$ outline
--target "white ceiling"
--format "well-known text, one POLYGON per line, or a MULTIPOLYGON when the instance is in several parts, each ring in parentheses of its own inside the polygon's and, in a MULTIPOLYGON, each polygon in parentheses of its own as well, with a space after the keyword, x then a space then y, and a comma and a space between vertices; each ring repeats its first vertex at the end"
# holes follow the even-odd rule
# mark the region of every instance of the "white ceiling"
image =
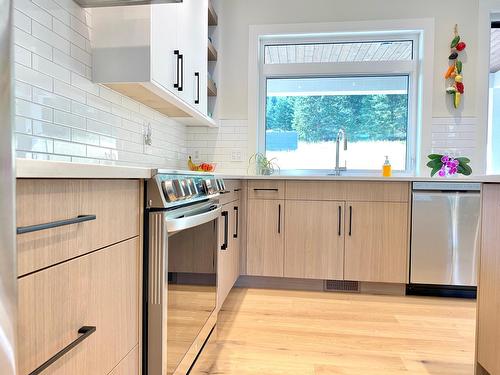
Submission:
POLYGON ((491 34, 490 63, 490 72, 492 73, 496 72, 500 70, 500 29, 495 28, 491 30, 491 34))
POLYGON ((285 45, 265 45, 265 64, 306 63, 324 63, 347 62, 374 61, 407 61, 412 59, 412 41, 400 41, 388 42, 383 42, 332 43, 303 44, 285 45))

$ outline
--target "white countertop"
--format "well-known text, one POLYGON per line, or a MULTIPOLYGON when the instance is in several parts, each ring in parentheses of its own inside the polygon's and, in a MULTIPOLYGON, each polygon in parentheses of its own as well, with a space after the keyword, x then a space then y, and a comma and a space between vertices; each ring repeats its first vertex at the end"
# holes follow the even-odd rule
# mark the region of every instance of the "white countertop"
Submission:
POLYGON ((130 167, 120 166, 113 166, 94 164, 74 163, 64 162, 24 159, 17 158, 16 161, 16 178, 85 178, 108 179, 147 179, 151 177, 151 168, 130 167))
MULTIPOLYGON (((108 179, 149 179, 157 168, 151 168, 74 163, 25 159, 16 159, 16 178, 85 178, 108 179)), ((337 181, 406 181, 410 182, 417 181, 475 182, 500 183, 500 175, 492 175, 467 177, 462 176, 445 179, 404 175, 396 175, 392 177, 383 177, 377 174, 347 174, 339 176, 327 175, 275 175, 267 176, 220 174, 216 173, 216 176, 227 179, 265 179, 288 180, 308 180, 337 181)), ((183 171, 167 170, 170 172, 189 172, 183 171)))

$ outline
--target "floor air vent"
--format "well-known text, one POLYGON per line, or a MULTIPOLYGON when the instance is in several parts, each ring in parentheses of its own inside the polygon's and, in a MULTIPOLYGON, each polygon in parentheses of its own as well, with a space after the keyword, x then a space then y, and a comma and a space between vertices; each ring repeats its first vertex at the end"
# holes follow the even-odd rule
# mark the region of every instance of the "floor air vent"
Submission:
POLYGON ((335 291, 340 292, 338 291, 347 292, 359 292, 359 282, 355 281, 332 280, 325 280, 324 285, 324 290, 327 291, 335 291))

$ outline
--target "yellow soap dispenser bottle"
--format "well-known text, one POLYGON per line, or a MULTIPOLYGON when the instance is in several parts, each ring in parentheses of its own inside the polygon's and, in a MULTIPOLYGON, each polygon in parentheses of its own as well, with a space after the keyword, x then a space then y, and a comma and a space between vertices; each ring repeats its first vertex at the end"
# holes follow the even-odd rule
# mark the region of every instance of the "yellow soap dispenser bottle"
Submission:
POLYGON ((383 177, 391 177, 392 175, 392 167, 389 160, 388 156, 385 156, 385 161, 383 165, 382 172, 383 177))

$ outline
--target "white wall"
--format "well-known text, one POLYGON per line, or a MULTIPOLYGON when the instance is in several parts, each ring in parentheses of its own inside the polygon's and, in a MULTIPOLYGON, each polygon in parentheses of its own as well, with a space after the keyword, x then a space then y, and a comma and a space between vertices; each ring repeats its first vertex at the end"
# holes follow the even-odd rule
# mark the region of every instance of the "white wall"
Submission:
POLYGON ((15 129, 17 157, 108 164, 135 165, 177 168, 186 168, 187 152, 187 134, 186 127, 147 107, 104 87, 91 82, 92 68, 91 43, 89 36, 91 32, 91 14, 80 8, 71 0, 14 0, 14 15, 16 123, 15 129), (144 145, 143 132, 148 123, 152 125, 152 146, 144 145))
MULTIPOLYGON (((223 119, 248 119, 248 38, 250 25, 266 24, 301 23, 428 18, 433 18, 435 23, 434 74, 432 113, 433 119, 432 123, 422 125, 431 128, 432 138, 422 145, 423 152, 430 150, 470 155, 473 161, 472 165, 476 173, 483 173, 485 154, 485 140, 481 135, 486 124, 477 122, 477 60, 479 0, 345 0, 221 0, 219 9, 221 36, 219 49, 221 58, 219 62, 222 74, 219 83, 219 117, 223 119), (453 108, 450 98, 445 92, 446 82, 442 77, 448 65, 449 44, 453 35, 453 27, 457 22, 462 39, 467 42, 466 52, 462 58, 464 65, 464 82, 466 91, 459 111, 453 108)), ((213 156, 213 160, 221 162, 231 170, 246 171, 246 162, 233 162, 220 156, 213 156)), ((199 139, 196 148, 188 142, 190 153, 199 150, 209 152, 210 146, 203 148, 199 139)), ((249 124, 248 135, 255 131, 255 124, 249 124)), ((246 152, 245 157, 256 151, 251 146, 246 152)), ((428 173, 425 169, 421 173, 428 173)))

